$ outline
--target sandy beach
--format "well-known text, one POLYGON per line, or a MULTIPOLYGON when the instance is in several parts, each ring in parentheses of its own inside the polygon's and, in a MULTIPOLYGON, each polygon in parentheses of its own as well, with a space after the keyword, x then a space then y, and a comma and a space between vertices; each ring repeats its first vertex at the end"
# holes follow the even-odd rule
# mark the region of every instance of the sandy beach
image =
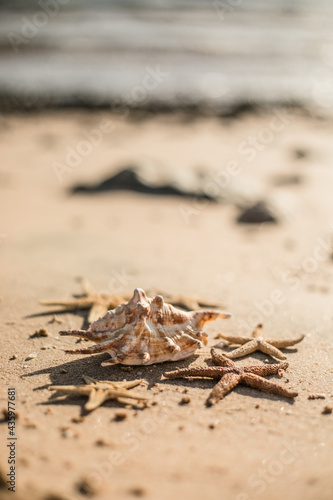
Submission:
MULTIPOLYGON (((199 499, 251 500, 288 498, 307 500, 332 498, 332 304, 333 282, 332 121, 309 116, 297 109, 281 109, 267 113, 248 114, 232 119, 171 114, 141 117, 131 115, 125 119, 107 112, 63 111, 2 115, 0 126, 1 244, 1 408, 4 412, 0 453, 1 476, 4 482, 9 471, 6 412, 9 386, 16 389, 16 491, 14 496, 1 481, 1 498, 66 499, 96 498, 199 499), (207 325, 208 345, 189 359, 143 367, 100 367, 107 354, 89 356, 65 354, 64 349, 75 347, 75 338, 59 337, 58 330, 83 327, 87 312, 47 314, 39 300, 67 299, 80 292, 80 278, 87 278, 96 291, 111 293, 131 293, 136 287, 168 293, 193 295, 218 304, 233 316, 207 325), (214 382, 207 380, 164 380, 162 374, 173 369, 210 363, 210 348, 219 332, 248 335, 258 323, 263 323, 266 337, 287 338, 305 334, 304 341, 284 352, 290 367, 281 375, 270 379, 299 392, 294 401, 240 386, 210 409, 204 404, 214 382), (126 191, 73 194, 69 190, 78 183, 98 183, 127 165, 156 164, 166 172, 179 169, 213 172, 211 179, 229 192, 230 200, 219 203, 191 198, 152 196, 126 191), (137 390, 152 399, 148 407, 128 408, 112 400, 91 413, 83 411, 86 398, 65 396, 55 401, 48 386, 82 384, 82 374, 101 380, 146 380, 137 390), (237 224, 241 209, 236 198, 266 200, 280 208, 277 223, 237 224), (97 145, 81 146, 96 130, 104 130, 97 145), (28 338, 41 328, 47 330, 48 337, 28 338), (74 150, 79 158, 69 165, 67 155, 74 150), (188 404, 180 404, 185 396, 189 398, 188 404)), ((236 361, 240 366, 273 362, 267 355, 258 352, 236 361)))

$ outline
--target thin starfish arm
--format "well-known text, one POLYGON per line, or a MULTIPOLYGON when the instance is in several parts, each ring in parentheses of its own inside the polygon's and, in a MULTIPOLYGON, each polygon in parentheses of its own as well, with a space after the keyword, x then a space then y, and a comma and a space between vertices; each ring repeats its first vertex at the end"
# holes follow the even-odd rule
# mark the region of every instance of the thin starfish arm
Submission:
POLYGON ((124 390, 114 389, 110 388, 110 390, 101 389, 97 389, 91 390, 88 401, 85 406, 86 410, 90 411, 95 409, 106 401, 111 399, 115 399, 117 400, 121 399, 128 402, 128 399, 133 399, 143 401, 149 399, 149 398, 138 393, 133 392, 124 390))
POLYGON ((91 388, 78 385, 69 385, 67 386, 51 386, 50 385, 49 390, 54 391, 60 391, 69 393, 84 394, 89 394, 91 390, 91 388))
POLYGON ((229 343, 238 344, 242 345, 252 340, 252 337, 245 337, 228 334, 223 333, 219 333, 216 337, 217 338, 221 338, 228 341, 229 343))
POLYGON ((266 342, 272 345, 277 348, 283 348, 292 346, 300 342, 304 339, 305 335, 300 335, 299 337, 292 339, 282 339, 278 340, 274 339, 266 339, 266 342))
POLYGON ((136 392, 132 391, 130 391, 117 389, 113 391, 109 391, 110 397, 110 398, 114 399, 114 398, 118 399, 119 398, 131 399, 142 400, 147 400, 150 398, 147 396, 145 396, 136 392))
POLYGON ((225 353, 225 355, 231 359, 235 359, 246 355, 255 352, 258 348, 258 341, 255 339, 250 340, 250 341, 238 348, 229 353, 225 353))
POLYGON ((108 295, 104 297, 104 299, 106 303, 107 310, 115 309, 117 306, 121 305, 131 299, 132 294, 121 295, 123 296, 113 295, 108 295))
POLYGON ((263 324, 261 323, 259 323, 255 328, 252 333, 252 337, 255 338, 257 338, 262 335, 263 324))
POLYGON ((211 355, 214 362, 216 364, 219 366, 229 367, 233 367, 236 365, 235 364, 232 360, 228 359, 225 355, 215 349, 212 348, 211 351, 211 355))
POLYGON ((215 304, 205 302, 205 301, 193 296, 187 296, 176 294, 172 294, 166 293, 162 291, 151 291, 153 295, 160 295, 164 296, 165 300, 174 306, 181 308, 185 310, 190 311, 196 310, 200 308, 216 308, 219 307, 215 304))
POLYGON ((88 309, 92 306, 93 302, 91 299, 85 298, 84 297, 79 299, 56 300, 49 301, 47 300, 39 300, 40 305, 53 306, 60 306, 69 311, 74 310, 82 309, 83 310, 88 309))
MULTIPOLYGON (((84 374, 82 374, 82 378, 85 382, 87 384, 94 384, 98 382, 98 380, 84 374)), ((105 382, 107 381, 102 381, 105 382)))
POLYGON ((287 357, 278 349, 272 345, 265 341, 261 341, 258 347, 260 351, 273 357, 284 360, 285 359, 287 359, 287 357))
POLYGON ((143 380, 145 379, 139 379, 131 381, 114 381, 106 380, 98 381, 98 380, 84 374, 82 374, 82 377, 86 384, 104 384, 109 385, 111 389, 128 389, 136 387, 145 381, 143 380))
POLYGON ((276 374, 281 370, 285 370, 288 368, 289 364, 286 362, 282 363, 278 363, 262 365, 255 365, 244 367, 243 369, 245 373, 252 373, 261 376, 266 376, 276 374))
POLYGON ((207 406, 211 406, 220 400, 229 392, 240 382, 241 378, 242 377, 238 374, 230 372, 224 375, 221 379, 215 386, 211 392, 207 400, 207 406))
POLYGON ((106 303, 100 302, 95 302, 92 306, 89 312, 88 319, 88 323, 92 323, 101 317, 105 315, 108 310, 108 307, 106 303))
POLYGON ((81 281, 81 286, 83 294, 88 296, 93 294, 95 293, 90 283, 86 278, 83 278, 79 281, 81 281))
POLYGON ((290 398, 294 398, 299 394, 295 391, 292 391, 283 387, 279 385, 274 382, 270 381, 251 373, 244 373, 241 377, 240 383, 247 385, 258 390, 268 392, 276 395, 285 397, 290 398))
POLYGON ((145 381, 143 380, 145 379, 137 379, 139 380, 128 381, 118 382, 116 383, 118 387, 126 389, 128 389, 136 387, 145 381))
POLYGON ((85 405, 85 409, 88 411, 91 411, 95 409, 101 405, 108 399, 110 399, 110 397, 107 391, 100 389, 90 389, 89 399, 85 405))
POLYGON ((165 373, 164 376, 169 379, 185 378, 192 377, 221 378, 228 371, 221 367, 206 367, 202 368, 189 368, 181 369, 165 373))

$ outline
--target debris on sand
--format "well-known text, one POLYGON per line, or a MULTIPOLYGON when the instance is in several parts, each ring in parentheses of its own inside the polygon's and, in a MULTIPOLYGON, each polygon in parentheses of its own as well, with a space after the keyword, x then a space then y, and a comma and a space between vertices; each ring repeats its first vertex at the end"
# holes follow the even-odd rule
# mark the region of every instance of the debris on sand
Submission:
POLYGON ((42 329, 37 330, 32 334, 29 337, 30 339, 35 338, 44 337, 48 337, 49 335, 46 329, 42 328, 42 329))
POLYGON ((260 201, 244 209, 237 219, 238 223, 252 224, 267 223, 278 223, 279 221, 277 214, 273 212, 275 211, 264 201, 260 201))
POLYGON ((70 385, 64 386, 50 386, 49 389, 53 391, 59 391, 88 396, 88 401, 84 407, 88 412, 94 410, 100 406, 106 401, 112 399, 129 404, 134 405, 139 401, 148 399, 148 397, 132 391, 130 389, 139 385, 144 381, 142 380, 126 381, 120 382, 104 380, 105 381, 99 381, 85 375, 81 375, 87 385, 78 385, 74 386, 70 385))
POLYGON ((25 361, 28 361, 36 358, 37 356, 37 354, 36 353, 32 353, 28 355, 25 359, 25 361))
POLYGON ((272 180, 273 185, 278 186, 276 187, 289 186, 299 185, 303 183, 303 178, 301 175, 297 174, 281 174, 274 176, 272 180))
POLYGON ((323 408, 322 413, 323 415, 332 414, 333 410, 333 406, 331 405, 327 405, 323 408))
POLYGON ((113 175, 95 184, 81 184, 71 187, 71 194, 82 193, 97 193, 110 191, 130 191, 153 195, 165 196, 192 197, 210 200, 216 199, 203 191, 202 190, 202 174, 194 170, 172 169, 167 169, 151 164, 141 164, 143 165, 126 166, 113 175))

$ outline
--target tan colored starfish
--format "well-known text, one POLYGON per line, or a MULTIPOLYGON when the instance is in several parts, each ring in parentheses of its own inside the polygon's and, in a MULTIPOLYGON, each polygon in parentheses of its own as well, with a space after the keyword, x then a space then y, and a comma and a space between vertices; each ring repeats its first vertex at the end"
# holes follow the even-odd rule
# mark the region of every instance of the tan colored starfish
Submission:
POLYGON ((243 384, 259 390, 285 397, 292 398, 296 397, 299 393, 287 389, 274 382, 265 379, 264 376, 275 374, 289 366, 287 362, 282 363, 262 365, 256 365, 241 367, 238 366, 232 361, 214 349, 211 350, 212 359, 217 366, 210 367, 208 366, 203 366, 181 369, 165 373, 164 376, 168 379, 172 379, 194 377, 204 377, 220 379, 211 392, 207 400, 207 406, 213 405, 239 384, 243 384))
POLYGON ((128 404, 136 404, 129 400, 146 400, 150 398, 128 390, 141 384, 144 380, 139 380, 118 382, 105 380, 106 381, 99 381, 85 375, 81 375, 87 385, 50 386, 48 390, 57 391, 61 391, 70 393, 86 395, 89 397, 88 401, 85 405, 86 410, 91 411, 103 404, 106 400, 114 399, 120 402, 128 404))
MULTIPOLYGON (((65 311, 85 310, 89 310, 88 321, 90 324, 106 313, 108 310, 113 309, 127 301, 132 297, 132 293, 124 294, 108 294, 95 292, 87 280, 82 280, 82 294, 75 297, 75 298, 63 300, 39 300, 40 304, 48 306, 59 306, 63 307, 65 311)), ((210 304, 191 296, 173 295, 164 294, 165 300, 175 306, 180 307, 186 310, 195 310, 201 307, 217 307, 216 305, 210 304)))
POLYGON ((287 357, 278 349, 295 345, 303 340, 304 335, 300 335, 299 337, 291 339, 279 339, 281 340, 269 339, 265 340, 261 333, 263 325, 259 323, 252 333, 252 337, 245 337, 226 334, 222 333, 218 334, 215 338, 222 338, 232 344, 241 344, 241 347, 238 348, 229 353, 224 353, 228 358, 233 359, 241 357, 254 352, 258 350, 273 357, 284 360, 287 357))

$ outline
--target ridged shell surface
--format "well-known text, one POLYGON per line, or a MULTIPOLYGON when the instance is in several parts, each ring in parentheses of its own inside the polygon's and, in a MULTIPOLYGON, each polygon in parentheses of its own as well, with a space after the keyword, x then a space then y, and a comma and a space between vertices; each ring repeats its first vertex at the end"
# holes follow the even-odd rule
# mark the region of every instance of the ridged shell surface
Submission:
POLYGON ((174 361, 186 358, 190 356, 207 341, 207 336, 203 331, 203 327, 206 322, 221 318, 226 318, 231 315, 224 312, 212 310, 202 310, 186 312, 176 308, 170 304, 164 302, 163 297, 158 295, 153 298, 148 298, 142 289, 136 289, 131 299, 127 302, 108 312, 101 318, 91 324, 89 330, 74 330, 59 332, 63 335, 72 335, 94 341, 97 345, 82 349, 65 351, 70 353, 87 354, 106 352, 110 353, 111 359, 104 362, 101 366, 106 366, 119 363, 127 365, 146 365, 168 361, 174 361))

